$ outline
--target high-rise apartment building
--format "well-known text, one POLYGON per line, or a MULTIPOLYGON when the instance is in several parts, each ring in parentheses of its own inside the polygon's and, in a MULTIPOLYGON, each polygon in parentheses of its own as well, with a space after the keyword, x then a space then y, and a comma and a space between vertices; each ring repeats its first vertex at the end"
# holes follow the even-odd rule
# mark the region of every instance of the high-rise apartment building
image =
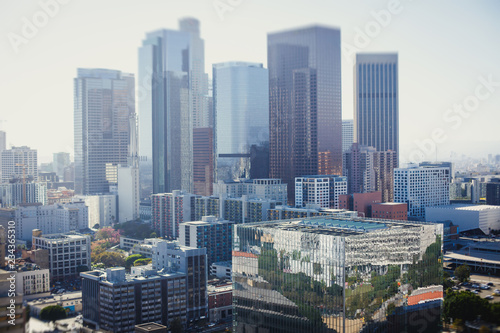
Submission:
POLYGON ((264 154, 259 154, 260 161, 251 158, 252 146, 255 146, 257 150, 268 146, 269 140, 269 105, 268 70, 259 63, 237 62, 227 62, 213 65, 213 104, 216 121, 216 142, 217 160, 216 177, 217 181, 232 181, 236 179, 252 177, 252 168, 262 168, 262 164, 267 165, 270 158, 264 154))
POLYGON ((165 237, 169 239, 177 239, 179 236, 179 224, 188 221, 194 221, 195 205, 195 195, 176 190, 171 193, 167 193, 153 194, 151 197, 152 221, 152 225, 160 237, 165 237))
POLYGON ((232 272, 233 290, 233 327, 235 332, 329 332, 410 332, 419 330, 424 322, 427 331, 438 332, 441 324, 440 314, 443 301, 443 278, 442 251, 443 225, 417 222, 343 218, 322 216, 292 220, 234 225, 232 272), (390 310, 389 304, 393 304, 396 309, 390 310), (420 318, 424 320, 408 320, 408 318, 420 318))
POLYGON ((204 40, 200 38, 199 23, 196 19, 186 18, 179 21, 180 30, 169 30, 163 29, 147 33, 139 50, 139 92, 142 96, 139 100, 139 153, 141 157, 141 198, 147 197, 152 193, 162 193, 180 190, 193 193, 193 128, 208 127, 208 78, 204 71, 204 40))
POLYGON ((74 80, 74 127, 75 189, 76 193, 85 195, 110 192, 109 185, 116 185, 116 168, 118 164, 126 165, 129 154, 130 132, 129 120, 135 113, 135 82, 133 74, 127 74, 116 70, 102 69, 85 69, 79 68, 77 76, 74 80), (110 174, 115 174, 112 178, 110 174))
POLYGON ((348 194, 359 193, 375 192, 375 181, 374 158, 375 148, 364 146, 354 143, 349 151, 344 154, 343 165, 344 163, 343 172, 344 176, 347 177, 348 183, 348 194))
POLYGON ((449 197, 450 171, 450 167, 419 167, 415 165, 411 165, 406 168, 398 168, 394 170, 394 202, 405 203, 408 205, 408 217, 423 219, 425 218, 425 207, 449 205, 450 201, 449 197))
MULTIPOLYGON (((374 147, 378 151, 384 151, 391 150, 399 154, 399 102, 398 79, 398 57, 397 53, 369 53, 365 54, 357 54, 354 73, 355 77, 355 82, 354 101, 355 105, 354 120, 354 132, 355 142, 361 145, 374 147)), ((393 166, 398 168, 398 163, 393 166)))
POLYGON ((282 179, 288 186, 288 200, 294 203, 294 178, 305 175, 323 175, 342 174, 342 131, 341 108, 341 50, 339 29, 320 26, 314 26, 268 34, 269 99, 270 151, 270 177, 282 179))
POLYGON ((349 152, 354 141, 354 124, 352 119, 348 120, 343 120, 342 123, 342 149, 343 153, 349 152))
POLYGON ((6 132, 4 131, 0 131, 0 180, 2 180, 2 167, 1 169, 2 163, 2 153, 5 149, 6 150, 7 145, 6 144, 6 132))
POLYGON ((184 246, 196 248, 206 248, 207 256, 207 266, 209 267, 216 262, 231 260, 232 240, 232 226, 233 222, 218 219, 214 216, 204 216, 201 221, 195 221, 180 223, 180 228, 179 243, 184 246))
POLYGON ((382 193, 382 202, 392 202, 394 197, 394 181, 393 179, 395 166, 398 165, 398 157, 396 152, 391 150, 385 151, 378 151, 374 152, 373 157, 373 163, 375 174, 375 190, 382 193))
POLYGON ((207 258, 207 253, 205 248, 196 248, 181 246, 177 241, 171 242, 154 238, 152 249, 152 269, 162 271, 179 271, 186 274, 186 294, 187 320, 193 320, 208 316, 207 284, 208 273, 207 258))
POLYGON ((11 181, 18 181, 22 182, 24 177, 25 182, 38 181, 38 168, 37 149, 31 149, 25 145, 21 147, 15 147, 2 151, 1 165, 2 173, 2 182, 5 183, 11 181))
POLYGON ((319 205, 320 208, 339 208, 339 196, 342 195, 347 194, 347 190, 348 182, 346 177, 331 175, 312 175, 295 178, 295 207, 305 207, 308 205, 319 205))
POLYGON ((37 183, 33 182, 23 184, 21 180, 21 182, 10 183, 6 183, 0 184, 0 205, 2 208, 19 206, 19 204, 26 203, 40 203, 44 205, 48 204, 47 184, 40 182, 37 183))

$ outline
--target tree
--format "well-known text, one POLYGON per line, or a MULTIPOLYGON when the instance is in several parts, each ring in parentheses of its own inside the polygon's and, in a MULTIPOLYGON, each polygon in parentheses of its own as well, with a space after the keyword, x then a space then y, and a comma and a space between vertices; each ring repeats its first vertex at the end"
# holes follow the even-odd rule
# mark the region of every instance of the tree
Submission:
POLYGON ((99 223, 96 223, 93 227, 93 229, 99 229, 100 226, 99 223))
POLYGON ((51 305, 53 306, 48 306, 42 309, 40 313, 40 317, 42 320, 53 321, 66 318, 67 317, 66 310, 66 309, 61 306, 57 305, 51 305))
POLYGON ((134 261, 133 265, 135 266, 139 266, 146 265, 152 262, 152 259, 150 258, 140 258, 142 259, 138 259, 134 261))
POLYGON ((462 265, 458 267, 457 267, 454 272, 455 275, 460 282, 465 282, 469 280, 470 276, 470 267, 466 265, 462 265))
POLYGON ((483 317, 488 317, 491 312, 491 308, 488 301, 470 292, 448 292, 445 299, 443 313, 446 323, 451 318, 453 319, 472 320, 476 319, 479 314, 483 317))
POLYGON ((144 258, 141 254, 135 254, 128 256, 125 261, 125 266, 126 268, 130 268, 134 263, 136 260, 144 258))
POLYGON ((95 263, 102 263, 105 267, 124 266, 125 264, 125 260, 124 256, 120 253, 116 252, 103 252, 95 257, 95 263))
POLYGON ((157 238, 157 236, 156 232, 152 232, 150 235, 150 238, 157 238))
POLYGON ((181 320, 177 317, 178 318, 173 319, 170 324, 170 331, 173 333, 183 333, 184 331, 183 325, 181 320))

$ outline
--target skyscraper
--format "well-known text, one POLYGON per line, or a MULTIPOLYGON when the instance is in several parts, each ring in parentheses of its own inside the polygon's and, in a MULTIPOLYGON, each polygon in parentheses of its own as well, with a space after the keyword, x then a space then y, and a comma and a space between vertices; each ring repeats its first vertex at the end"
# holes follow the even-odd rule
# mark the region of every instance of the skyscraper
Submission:
POLYGON ((119 164, 126 165, 129 154, 130 131, 129 120, 135 113, 135 82, 133 74, 127 74, 116 70, 102 69, 80 69, 77 76, 74 80, 74 125, 75 167, 75 192, 83 195, 109 192, 110 181, 107 177, 107 171, 119 164))
POLYGON ((208 127, 208 79, 204 71, 204 43, 199 34, 199 22, 195 19, 188 18, 180 20, 180 30, 159 30, 148 33, 139 50, 139 153, 141 157, 141 198, 152 193, 164 193, 180 189, 193 193, 193 128, 208 127))
POLYGON ((270 177, 283 179, 288 185, 288 197, 290 202, 294 202, 294 177, 305 175, 322 175, 342 174, 342 155, 341 86, 341 67, 340 30, 336 28, 314 26, 287 31, 268 34, 269 97, 270 145, 270 177))
POLYGON ((343 120, 342 123, 342 149, 343 153, 348 152, 351 148, 351 146, 354 140, 354 129, 353 120, 351 119, 349 120, 343 120))
POLYGON ((1 163, 1 159, 2 153, 5 149, 6 151, 6 132, 4 131, 0 131, 0 180, 2 176, 1 163))
POLYGON ((61 180, 62 179, 64 178, 64 169, 70 165, 70 153, 64 152, 60 152, 58 153, 53 153, 53 170, 61 180))
MULTIPOLYGON (((377 151, 383 151, 392 150, 399 154, 399 113, 398 72, 398 55, 395 53, 380 53, 378 54, 357 54, 355 68, 355 84, 354 101, 355 105, 354 120, 354 137, 356 142, 362 145, 375 147, 377 151)), ((394 167, 398 167, 398 159, 396 159, 394 167)))
MULTIPOLYGON (((269 107, 268 70, 258 63, 238 62, 227 62, 213 65, 213 99, 216 122, 216 141, 217 157, 216 180, 231 181, 241 178, 251 178, 254 169, 262 168, 262 164, 268 164, 269 157, 265 154, 259 156, 261 161, 251 159, 252 146, 267 147, 269 140, 269 107)), ((266 174, 261 178, 267 178, 266 174)))

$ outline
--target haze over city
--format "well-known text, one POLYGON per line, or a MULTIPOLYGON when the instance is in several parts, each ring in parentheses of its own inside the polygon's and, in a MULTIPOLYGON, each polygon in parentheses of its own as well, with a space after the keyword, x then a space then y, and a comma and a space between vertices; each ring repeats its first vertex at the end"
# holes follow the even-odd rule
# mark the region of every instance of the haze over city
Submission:
POLYGON ((442 1, 438 3, 426 0, 402 1, 279 1, 267 2, 259 0, 231 1, 108 1, 104 2, 71 0, 61 3, 57 11, 45 23, 42 18, 36 31, 24 37, 23 27, 34 20, 42 9, 41 2, 4 1, 0 6, 1 33, 4 37, 0 41, 1 91, 1 128, 7 132, 7 147, 25 145, 38 150, 40 162, 50 161, 53 152, 62 151, 73 153, 73 79, 76 75, 76 68, 109 68, 137 74, 137 50, 146 32, 161 28, 176 29, 179 17, 196 17, 201 23, 201 36, 205 41, 205 71, 211 76, 213 63, 235 60, 261 62, 267 68, 266 33, 315 24, 340 27, 342 42, 342 114, 344 119, 353 119, 353 58, 355 52, 397 52, 399 56, 399 70, 401 162, 421 158, 434 160, 437 156, 431 145, 436 144, 438 160, 449 159, 452 151, 474 157, 485 157, 489 153, 496 153, 500 144, 496 129, 500 116, 498 108, 500 101, 500 68, 498 64, 499 4, 495 1, 442 1), (470 98, 485 81, 490 83, 488 87, 480 88, 483 98, 475 100, 470 98), (453 108, 458 104, 464 105, 462 113, 453 108), (432 139, 437 128, 439 140, 432 139))

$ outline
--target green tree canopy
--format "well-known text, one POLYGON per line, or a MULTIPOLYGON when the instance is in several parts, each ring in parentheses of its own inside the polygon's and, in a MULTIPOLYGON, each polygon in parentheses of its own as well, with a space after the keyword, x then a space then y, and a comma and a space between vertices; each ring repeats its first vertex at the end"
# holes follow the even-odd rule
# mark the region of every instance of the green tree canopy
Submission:
POLYGON ((457 267, 454 272, 455 275, 460 282, 464 282, 469 280, 470 276, 470 267, 466 265, 462 265, 458 267, 457 267))
POLYGON ((150 258, 141 258, 136 260, 135 260, 133 264, 135 266, 139 266, 146 265, 152 262, 152 259, 150 258))
POLYGON ((66 318, 67 317, 66 310, 66 309, 61 306, 57 305, 52 305, 46 307, 42 309, 40 313, 40 317, 42 320, 53 321, 66 318))
POLYGON ((141 254, 135 254, 128 256, 125 261, 125 266, 126 268, 130 268, 134 263, 136 260, 144 258, 141 254))
POLYGON ((105 267, 124 266, 125 264, 125 260, 124 256, 120 253, 116 252, 103 252, 95 257, 95 263, 100 263, 104 264, 105 267))

